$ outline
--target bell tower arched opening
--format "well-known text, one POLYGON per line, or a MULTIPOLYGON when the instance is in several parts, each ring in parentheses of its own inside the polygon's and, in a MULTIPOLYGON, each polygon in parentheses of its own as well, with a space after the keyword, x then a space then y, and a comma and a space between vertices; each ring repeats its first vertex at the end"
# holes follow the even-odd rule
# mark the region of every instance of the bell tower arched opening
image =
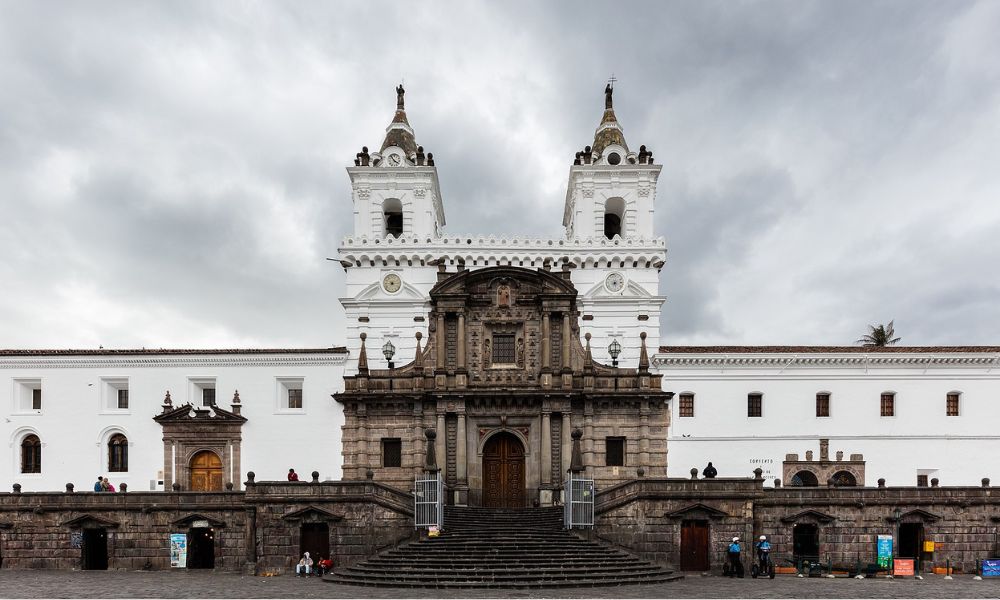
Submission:
POLYGON ((403 236, 403 214, 402 205, 399 199, 389 198, 384 201, 383 206, 384 229, 386 236, 396 237, 397 238, 403 236))
POLYGON ((605 203, 604 224, 604 236, 608 239, 613 239, 616 235, 624 238, 623 225, 625 209, 625 204, 623 198, 611 198, 605 203))

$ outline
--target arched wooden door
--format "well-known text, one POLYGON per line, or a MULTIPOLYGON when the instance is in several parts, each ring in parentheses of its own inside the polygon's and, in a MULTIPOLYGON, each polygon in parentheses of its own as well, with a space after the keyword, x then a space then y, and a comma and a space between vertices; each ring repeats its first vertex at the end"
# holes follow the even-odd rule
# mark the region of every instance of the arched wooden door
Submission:
POLYGON ((495 435, 488 440, 484 449, 483 466, 484 488, 483 493, 484 507, 523 507, 525 503, 525 453, 523 445, 517 437, 512 434, 504 432, 495 435))
POLYGON ((211 451, 200 451, 192 457, 190 465, 190 491, 223 491, 223 473, 222 462, 218 455, 211 451))

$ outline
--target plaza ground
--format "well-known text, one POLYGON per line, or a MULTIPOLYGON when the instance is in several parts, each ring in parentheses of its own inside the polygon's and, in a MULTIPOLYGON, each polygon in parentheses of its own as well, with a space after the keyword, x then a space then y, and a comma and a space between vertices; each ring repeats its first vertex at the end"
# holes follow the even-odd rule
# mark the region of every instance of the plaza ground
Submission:
POLYGON ((781 575, 773 581, 748 579, 738 580, 692 574, 679 581, 661 585, 596 588, 484 590, 392 589, 333 585, 317 578, 275 577, 252 577, 235 574, 194 571, 165 572, 6 570, 0 571, 0 598, 65 598, 74 597, 97 598, 424 598, 716 598, 1000 598, 1000 580, 976 581, 969 575, 956 576, 954 580, 946 580, 941 576, 927 576, 923 581, 907 579, 807 579, 781 575))

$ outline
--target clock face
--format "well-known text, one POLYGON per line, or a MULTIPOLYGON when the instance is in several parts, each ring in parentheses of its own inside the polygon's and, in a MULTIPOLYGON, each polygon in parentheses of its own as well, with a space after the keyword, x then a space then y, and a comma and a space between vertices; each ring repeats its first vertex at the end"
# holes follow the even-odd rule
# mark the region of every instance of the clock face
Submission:
POLYGON ((396 273, 390 273, 385 276, 383 280, 383 287, 387 293, 397 293, 401 287, 401 279, 396 273))
POLYGON ((617 293, 623 290, 625 282, 624 276, 619 273, 612 273, 606 277, 606 286, 609 291, 617 293))
POLYGON ((387 156, 387 161, 389 165, 394 167, 400 165, 402 161, 400 155, 394 153, 387 156))

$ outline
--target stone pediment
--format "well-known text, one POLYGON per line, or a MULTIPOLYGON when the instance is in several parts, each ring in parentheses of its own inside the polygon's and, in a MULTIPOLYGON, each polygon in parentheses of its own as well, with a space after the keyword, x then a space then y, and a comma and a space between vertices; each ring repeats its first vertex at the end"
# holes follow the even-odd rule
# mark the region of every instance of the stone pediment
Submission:
POLYGON ((716 519, 730 516, 726 512, 700 503, 696 503, 685 507, 675 511, 665 513, 663 516, 674 519, 704 515, 710 518, 716 519))
POLYGON ((901 514, 899 518, 899 522, 906 521, 918 521, 931 522, 940 520, 942 516, 920 509, 914 509, 901 514))
POLYGON ((195 522, 200 521, 208 522, 208 525, 214 528, 221 528, 226 526, 226 522, 197 513, 192 513, 171 522, 173 525, 193 527, 195 522))
POLYGON ((380 281, 372 284, 365 288, 354 297, 346 300, 350 302, 427 302, 426 296, 409 283, 403 282, 400 288, 396 293, 392 294, 387 293, 383 288, 380 281))
POLYGON ((649 299, 654 297, 641 286, 631 280, 627 282, 624 290, 618 293, 613 293, 608 290, 603 280, 596 284, 583 294, 583 298, 590 300, 609 299, 625 297, 639 299, 649 299))
POLYGON ((162 424, 173 423, 189 423, 193 421, 241 424, 247 421, 245 417, 226 410, 218 406, 202 407, 197 407, 190 404, 186 404, 153 417, 155 421, 162 424))
POLYGON ((835 517, 819 511, 810 509, 782 518, 781 521, 787 523, 795 523, 810 520, 814 520, 823 523, 827 523, 836 520, 835 517))
POLYGON ((517 267, 492 267, 483 269, 461 271, 440 282, 430 290, 431 298, 456 294, 482 296, 487 296, 499 286, 506 283, 514 287, 515 297, 511 298, 512 303, 518 303, 518 297, 528 293, 533 301, 536 294, 568 294, 575 299, 577 291, 570 280, 558 273, 539 269, 534 270, 517 267))
POLYGON ((88 513, 66 521, 60 525, 74 529, 83 528, 116 528, 120 525, 118 522, 92 515, 88 513))
POLYGON ((332 513, 324 509, 312 505, 287 513, 281 517, 283 520, 292 521, 328 521, 333 522, 343 520, 343 516, 332 513))

